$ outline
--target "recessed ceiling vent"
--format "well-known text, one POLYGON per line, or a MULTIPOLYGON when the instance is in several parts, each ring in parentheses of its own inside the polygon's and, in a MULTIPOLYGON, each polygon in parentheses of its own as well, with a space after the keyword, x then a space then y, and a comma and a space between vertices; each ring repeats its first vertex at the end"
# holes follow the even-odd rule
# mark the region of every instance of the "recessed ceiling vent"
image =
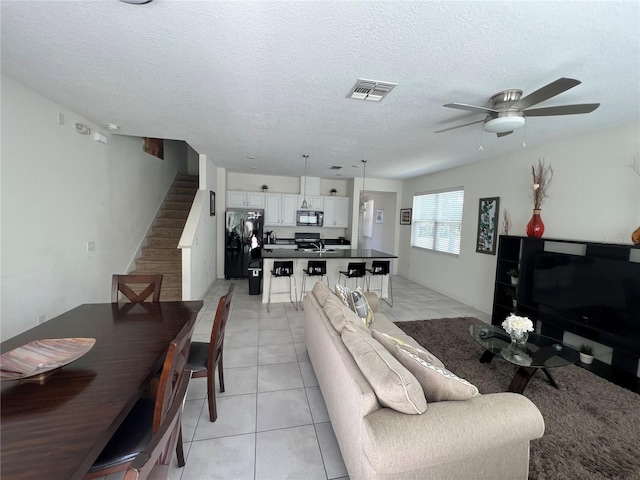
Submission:
POLYGON ((376 102, 380 102, 397 84, 393 83, 362 79, 358 79, 355 85, 347 96, 349 98, 376 102))
POLYGON ((343 166, 338 165, 334 165, 329 168, 332 170, 339 170, 343 168, 343 166))

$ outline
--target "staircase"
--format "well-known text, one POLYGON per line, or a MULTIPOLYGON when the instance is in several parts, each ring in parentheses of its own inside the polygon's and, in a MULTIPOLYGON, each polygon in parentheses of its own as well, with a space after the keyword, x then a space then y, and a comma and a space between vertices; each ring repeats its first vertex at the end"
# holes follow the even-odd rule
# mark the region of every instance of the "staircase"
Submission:
POLYGON ((181 250, 177 248, 179 240, 181 236, 198 187, 198 177, 178 174, 175 178, 163 205, 155 220, 150 233, 146 240, 146 244, 142 249, 142 255, 135 260, 136 268, 130 274, 163 274, 163 279, 160 301, 182 300, 182 287, 181 250))

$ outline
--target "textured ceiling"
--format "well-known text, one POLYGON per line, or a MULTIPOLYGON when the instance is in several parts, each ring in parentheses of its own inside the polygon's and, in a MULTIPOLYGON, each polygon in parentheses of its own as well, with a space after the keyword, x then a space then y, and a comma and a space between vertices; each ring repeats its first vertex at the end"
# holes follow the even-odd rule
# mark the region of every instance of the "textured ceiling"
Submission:
POLYGON ((113 0, 89 1, 0 1, 2 73, 100 125, 119 123, 121 134, 185 140, 220 166, 234 171, 283 175, 302 175, 304 168, 303 153, 309 153, 309 176, 333 177, 332 165, 343 165, 345 178, 361 175, 352 166, 367 158, 367 177, 402 179, 521 150, 525 133, 527 149, 640 119, 640 2, 636 1, 386 2, 240 2, 157 0, 145 5, 132 5, 113 0), (561 77, 577 78, 584 83, 538 106, 600 102, 601 106, 592 114, 528 119, 526 129, 502 138, 483 132, 479 124, 436 135, 433 131, 480 119, 484 116, 441 107, 450 101, 486 106, 491 95, 501 90, 518 87, 525 95, 561 77), (358 78, 395 82, 399 85, 379 104, 345 98, 358 78))

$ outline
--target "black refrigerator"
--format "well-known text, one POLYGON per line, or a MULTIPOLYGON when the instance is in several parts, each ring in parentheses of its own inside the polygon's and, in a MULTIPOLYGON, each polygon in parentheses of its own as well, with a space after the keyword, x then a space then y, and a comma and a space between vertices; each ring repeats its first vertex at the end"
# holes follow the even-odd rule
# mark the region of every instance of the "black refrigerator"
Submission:
POLYGON ((240 278, 247 278, 249 275, 248 268, 251 261, 257 259, 261 259, 263 242, 263 210, 230 210, 226 212, 225 235, 225 279, 240 278))

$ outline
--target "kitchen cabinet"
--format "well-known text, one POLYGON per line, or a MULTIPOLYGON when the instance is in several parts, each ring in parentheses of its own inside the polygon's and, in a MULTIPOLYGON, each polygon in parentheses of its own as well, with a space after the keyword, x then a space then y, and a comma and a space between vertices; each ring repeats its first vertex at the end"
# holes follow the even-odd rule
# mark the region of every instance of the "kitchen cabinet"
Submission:
POLYGON ((349 197, 329 196, 325 196, 323 208, 324 214, 324 227, 347 228, 349 220, 349 197))
POLYGON ((297 195, 289 194, 265 194, 265 225, 290 226, 296 226, 296 212, 299 206, 297 203, 298 197, 297 195))
POLYGON ((305 198, 306 198, 309 210, 323 211, 324 205, 323 196, 306 196, 300 195, 302 196, 298 196, 298 201, 297 205, 299 210, 302 203, 305 198))
POLYGON ((254 208, 265 209, 265 193, 257 192, 231 191, 227 191, 227 208, 254 208))

